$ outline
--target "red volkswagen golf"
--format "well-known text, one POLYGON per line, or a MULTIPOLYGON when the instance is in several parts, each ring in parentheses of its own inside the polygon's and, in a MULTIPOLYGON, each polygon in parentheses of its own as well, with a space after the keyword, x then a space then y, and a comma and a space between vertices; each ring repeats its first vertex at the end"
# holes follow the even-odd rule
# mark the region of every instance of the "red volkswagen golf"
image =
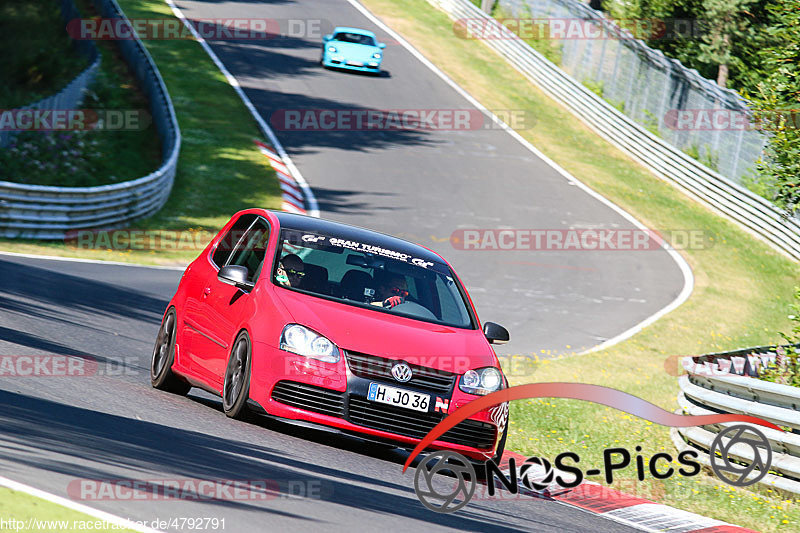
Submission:
MULTIPOLYGON (((195 386, 221 396, 225 414, 238 418, 251 411, 275 417, 315 423, 374 440, 386 441, 411 448, 442 418, 470 400, 508 386, 491 343, 508 342, 508 331, 488 321, 481 328, 466 290, 447 262, 431 250, 387 235, 352 226, 299 215, 252 209, 237 213, 194 262, 188 266, 162 320, 152 357, 151 382, 156 388, 184 395, 195 386)), ((480 460, 501 455, 507 429, 508 405, 482 412, 456 426, 433 444, 480 460)))

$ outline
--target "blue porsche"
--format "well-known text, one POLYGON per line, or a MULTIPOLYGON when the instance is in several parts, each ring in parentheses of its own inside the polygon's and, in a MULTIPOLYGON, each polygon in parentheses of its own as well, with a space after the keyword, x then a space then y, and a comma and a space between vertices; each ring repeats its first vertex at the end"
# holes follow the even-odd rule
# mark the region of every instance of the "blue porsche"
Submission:
POLYGON ((321 63, 324 67, 332 67, 365 72, 379 73, 383 56, 384 43, 377 42, 375 34, 369 31, 355 28, 343 27, 336 27, 332 34, 324 35, 321 63))

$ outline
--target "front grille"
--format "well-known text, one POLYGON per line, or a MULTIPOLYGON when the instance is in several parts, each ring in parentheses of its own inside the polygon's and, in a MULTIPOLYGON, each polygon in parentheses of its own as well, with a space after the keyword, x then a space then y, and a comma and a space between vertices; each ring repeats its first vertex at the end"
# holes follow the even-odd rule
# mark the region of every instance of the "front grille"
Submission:
POLYGON ((290 406, 314 412, 341 418, 344 416, 344 393, 310 385, 289 381, 280 381, 275 386, 272 393, 272 399, 290 406))
MULTIPOLYGON (((421 439, 437 424, 442 420, 443 415, 438 413, 424 413, 369 401, 365 399, 350 396, 348 421, 356 425, 414 438, 421 439)), ((276 401, 289 406, 313 412, 345 419, 345 393, 291 381, 280 381, 275 385, 271 397, 276 401)), ((494 446, 496 430, 493 425, 475 420, 464 420, 437 440, 488 450, 494 446)))
MULTIPOLYGON (((356 376, 368 379, 377 379, 395 382, 390 369, 400 361, 354 352, 346 352, 346 357, 350 370, 356 376)), ((412 379, 402 384, 431 392, 446 393, 451 392, 456 375, 457 374, 412 364, 408 364, 412 371, 412 379)))
MULTIPOLYGON (((349 410, 349 418, 352 423, 373 429, 385 431, 409 437, 421 439, 437 424, 442 420, 443 416, 437 413, 422 413, 387 405, 371 402, 360 398, 350 397, 349 410)), ((495 427, 487 423, 471 420, 465 420, 446 432, 439 440, 456 444, 474 447, 481 449, 489 449, 493 447, 495 439, 495 427)))

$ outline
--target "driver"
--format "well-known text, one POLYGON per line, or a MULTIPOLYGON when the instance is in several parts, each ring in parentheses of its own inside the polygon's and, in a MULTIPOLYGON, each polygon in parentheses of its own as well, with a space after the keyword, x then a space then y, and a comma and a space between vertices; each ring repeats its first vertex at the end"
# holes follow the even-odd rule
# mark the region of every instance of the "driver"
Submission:
POLYGON ((305 275, 304 268, 304 264, 301 258, 294 254, 286 254, 279 262, 275 278, 281 285, 289 287, 298 287, 300 283, 305 275))
POLYGON ((390 275, 382 280, 378 286, 376 294, 376 300, 373 305, 391 308, 405 302, 409 294, 405 277, 400 275, 390 275))

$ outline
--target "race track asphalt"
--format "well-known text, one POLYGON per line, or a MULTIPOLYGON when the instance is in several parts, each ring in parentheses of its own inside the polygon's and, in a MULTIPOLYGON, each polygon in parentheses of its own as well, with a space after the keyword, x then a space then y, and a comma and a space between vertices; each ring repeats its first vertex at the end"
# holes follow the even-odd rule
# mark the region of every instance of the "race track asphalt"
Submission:
MULTIPOLYGON (((448 238, 458 229, 634 229, 630 221, 565 178, 504 131, 497 129, 446 131, 332 131, 319 129, 287 130, 286 111, 307 110, 365 111, 374 110, 476 110, 468 101, 345 0, 217 2, 179 0, 177 4, 189 20, 274 19, 284 33, 309 27, 307 36, 208 42, 273 130, 313 190, 323 217, 397 235, 432 248, 450 261, 468 289, 481 319, 501 323, 511 332, 511 341, 499 353, 581 352, 627 330, 671 303, 684 287, 684 277, 675 261, 664 251, 467 251, 454 249, 448 238), (373 31, 386 45, 382 77, 320 68, 321 36, 336 26, 353 26, 373 31)), ((213 27, 206 23, 203 34, 214 34, 213 27)), ((537 128, 534 117, 522 122, 537 128)))
POLYGON ((188 517, 225 518, 225 532, 322 531, 484 531, 620 532, 629 528, 559 503, 525 496, 516 501, 475 500, 452 516, 426 511, 413 492, 413 468, 403 475, 401 467, 408 453, 365 443, 356 439, 262 419, 252 423, 230 420, 223 414, 219 400, 195 388, 185 399, 149 387, 149 360, 160 317, 180 278, 179 271, 0 256, 0 363, 9 365, 8 355, 65 355, 87 359, 87 375, 32 377, 13 375, 6 366, 0 379, 0 469, 1 475, 137 522, 188 517), (92 494, 105 494, 94 484, 81 493, 82 480, 134 480, 158 483, 194 483, 189 487, 200 487, 195 480, 225 480, 263 481, 280 489, 281 496, 266 499, 227 497, 214 501, 135 499, 107 497, 94 501, 92 494))
MULTIPOLYGON (((405 452, 268 420, 249 423, 227 420, 217 399, 195 390, 185 399, 150 389, 148 366, 159 319, 181 276, 172 270, 0 256, 0 355, 66 355, 98 361, 98 373, 88 376, 52 377, 0 376, 0 471, 6 476, 65 497, 80 479, 183 480, 187 479, 268 480, 316 491, 314 497, 206 501, 122 500, 81 501, 129 519, 146 520, 193 516, 226 518, 226 531, 480 530, 487 531, 619 532, 630 528, 545 499, 475 502, 452 516, 428 512, 413 495, 413 473, 400 473, 405 452)), ((678 265, 664 252, 468 252, 453 249, 447 238, 459 228, 569 229, 633 228, 625 218, 569 181, 504 132, 496 129, 459 131, 291 132, 275 128, 277 135, 314 190, 324 217, 400 235, 435 249, 450 260, 472 294, 481 318, 505 324, 513 338, 505 353, 576 350, 591 347, 630 328, 673 301, 685 283, 678 265)), ((269 2, 179 1, 189 18, 263 18, 323 21, 323 33, 338 24, 370 28, 387 42, 384 77, 370 77, 320 69, 318 36, 210 43, 266 119, 285 109, 471 109, 470 103, 344 0, 281 1, 269 2)))

